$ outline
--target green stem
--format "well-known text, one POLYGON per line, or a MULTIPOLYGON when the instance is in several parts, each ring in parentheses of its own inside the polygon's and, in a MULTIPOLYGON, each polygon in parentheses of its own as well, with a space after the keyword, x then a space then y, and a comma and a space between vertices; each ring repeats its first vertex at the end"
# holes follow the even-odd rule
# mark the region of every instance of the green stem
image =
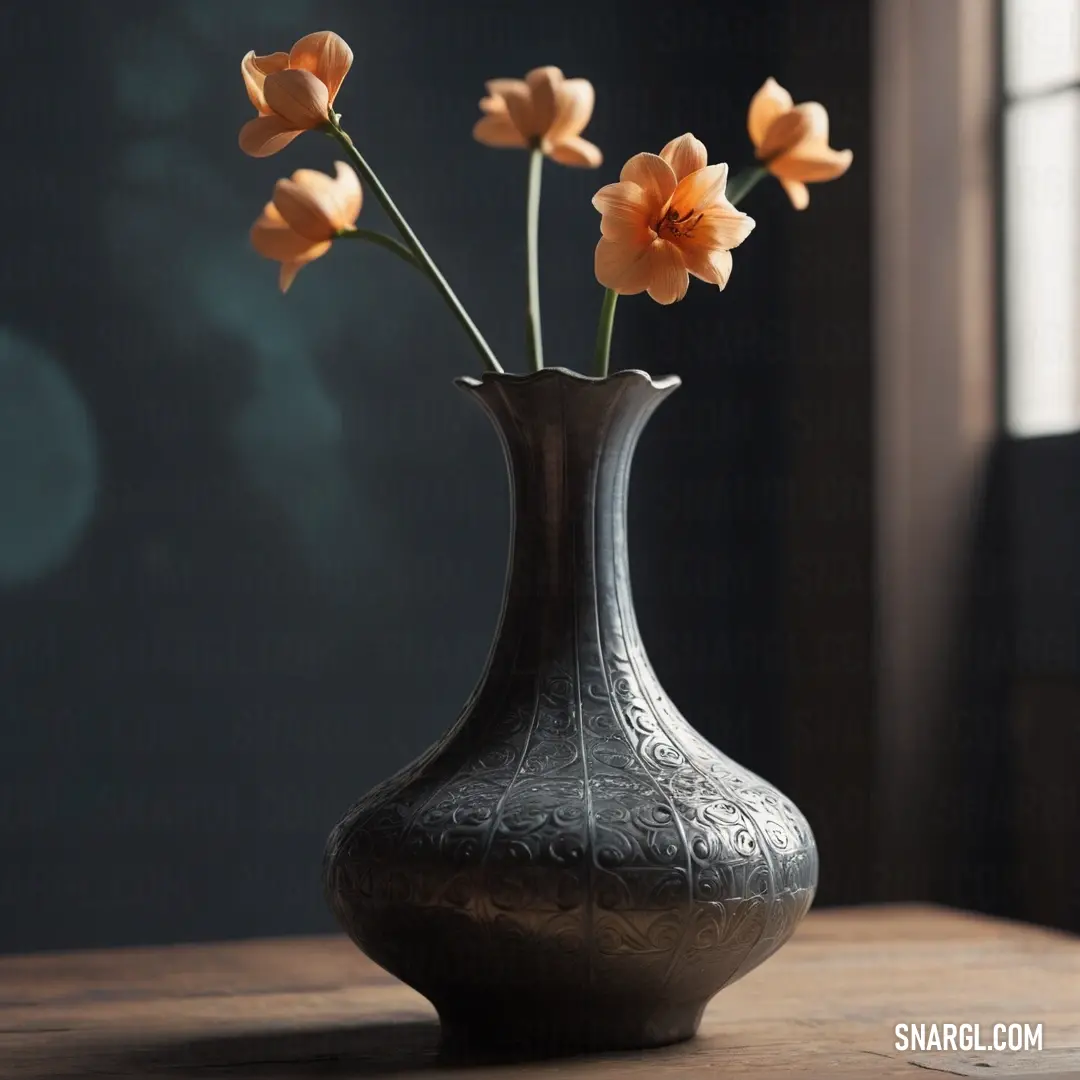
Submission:
POLYGON ((751 166, 741 170, 734 178, 729 179, 726 194, 727 199, 734 206, 748 194, 767 173, 766 168, 759 166, 751 166))
POLYGON ((389 251, 426 275, 426 270, 416 259, 408 247, 391 237, 371 229, 356 228, 339 231, 334 238, 339 240, 354 239, 370 242, 389 251))
POLYGON ((503 372, 502 368, 490 347, 468 314, 445 278, 424 248, 374 172, 356 148, 348 134, 340 127, 335 114, 326 124, 327 131, 342 147, 363 179, 371 189, 396 228, 418 264, 424 269, 479 353, 482 361, 487 369, 493 372, 503 372))
POLYGON ((609 372, 609 360, 613 326, 618 294, 610 289, 606 289, 599 319, 595 352, 595 372, 597 376, 602 378, 607 376, 609 372))
POLYGON ((530 155, 527 200, 527 268, 528 284, 527 307, 527 343, 531 370, 538 371, 544 367, 540 307, 538 236, 542 170, 544 157, 539 146, 533 146, 530 155))

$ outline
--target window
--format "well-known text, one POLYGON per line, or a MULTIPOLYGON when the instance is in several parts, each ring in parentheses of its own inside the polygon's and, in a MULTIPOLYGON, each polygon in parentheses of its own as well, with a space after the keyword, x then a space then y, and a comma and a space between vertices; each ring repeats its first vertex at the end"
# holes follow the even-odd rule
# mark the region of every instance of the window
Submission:
POLYGON ((1004 0, 1004 242, 1006 427, 1013 436, 1038 436, 1080 431, 1080 98, 1080 0, 1004 0))

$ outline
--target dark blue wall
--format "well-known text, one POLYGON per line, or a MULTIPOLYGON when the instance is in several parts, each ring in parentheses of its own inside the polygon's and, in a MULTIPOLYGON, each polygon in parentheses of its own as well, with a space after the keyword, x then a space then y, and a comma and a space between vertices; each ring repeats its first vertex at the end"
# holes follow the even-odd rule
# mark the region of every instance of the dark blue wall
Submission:
MULTIPOLYGON (((545 331, 549 363, 587 365, 601 296, 591 271, 599 218, 588 201, 630 155, 691 129, 735 168, 749 158, 744 109, 760 82, 799 59, 787 0, 699 0, 672 9, 582 1, 538 4, 420 0, 182 0, 164 5, 115 0, 92 4, 5 3, 0 20, 4 75, 23 88, 3 119, 5 231, 0 339, 0 951, 328 930, 317 873, 324 835, 348 802, 431 743, 454 718, 480 671, 498 612, 507 537, 506 487, 498 445, 484 418, 450 384, 479 365, 433 291, 379 250, 345 245, 302 273, 287 298, 275 292, 276 268, 250 252, 245 233, 279 177, 301 166, 331 168, 334 145, 314 133, 264 162, 240 154, 235 134, 251 113, 238 72, 244 51, 270 52, 319 27, 339 30, 357 55, 336 107, 509 369, 523 369, 524 155, 480 147, 469 138, 484 80, 550 62, 596 83, 598 103, 588 134, 608 155, 599 172, 546 168, 542 230, 545 331)), ((778 737, 783 669, 778 590, 786 511, 788 376, 794 353, 785 270, 792 233, 805 225, 771 181, 745 203, 758 222, 724 295, 699 284, 671 310, 641 298, 620 304, 614 363, 682 375, 685 385, 655 417, 638 453, 631 518, 634 577, 646 640, 669 691, 706 736, 781 784, 787 767, 778 737)), ((867 159, 865 126, 843 126, 848 103, 832 103, 838 144, 867 159)), ((826 95, 836 71, 792 88, 799 100, 826 95)), ((836 3, 820 17, 837 23, 862 4, 836 3)), ((846 198, 837 184, 814 192, 819 207, 846 198)), ((381 222, 372 199, 361 223, 381 222)), ((832 273, 826 250, 813 273, 832 273)))

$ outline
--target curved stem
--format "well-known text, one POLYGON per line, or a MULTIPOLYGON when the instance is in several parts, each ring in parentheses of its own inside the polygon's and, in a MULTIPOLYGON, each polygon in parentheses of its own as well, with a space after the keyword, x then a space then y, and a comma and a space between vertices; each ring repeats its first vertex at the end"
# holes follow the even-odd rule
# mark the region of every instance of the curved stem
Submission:
POLYGON ((599 319, 595 352, 595 372, 598 377, 606 377, 609 372, 609 359, 614 319, 618 294, 610 289, 606 289, 599 319))
POLYGON ((733 206, 746 196, 767 173, 766 168, 759 166, 751 166, 743 169, 733 178, 729 179, 727 187, 726 197, 733 206))
POLYGON ((368 185, 399 232, 418 264, 424 269, 479 353, 486 368, 494 372, 503 372, 502 368, 490 347, 441 272, 428 254, 376 175, 357 149, 349 136, 338 124, 335 115, 327 121, 326 130, 340 144, 363 179, 368 185))
POLYGON ((335 239, 341 240, 354 239, 367 241, 388 250, 427 276, 426 269, 416 259, 410 250, 404 244, 385 234, 369 229, 354 228, 340 231, 336 235, 335 239))
POLYGON ((540 308, 538 238, 543 153, 538 146, 533 146, 530 155, 527 200, 527 270, 528 284, 527 307, 527 344, 531 370, 538 371, 544 368, 540 308))

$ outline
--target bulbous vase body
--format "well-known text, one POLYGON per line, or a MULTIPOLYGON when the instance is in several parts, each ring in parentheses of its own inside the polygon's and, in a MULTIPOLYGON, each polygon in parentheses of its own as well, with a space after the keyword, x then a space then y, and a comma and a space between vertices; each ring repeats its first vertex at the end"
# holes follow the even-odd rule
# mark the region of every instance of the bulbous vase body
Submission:
POLYGON ((498 374, 458 381, 487 411, 501 437, 511 478, 513 534, 502 617, 486 670, 459 718, 440 742, 352 806, 328 839, 324 868, 326 895, 341 925, 366 954, 435 1004, 448 1042, 475 1048, 509 1046, 549 1051, 651 1047, 691 1037, 712 995, 765 960, 788 939, 812 902, 818 871, 814 840, 804 817, 780 792, 721 753, 690 726, 664 692, 645 653, 634 615, 627 556, 625 506, 631 460, 640 431, 656 405, 679 384, 632 370, 593 380, 557 368, 526 376, 498 374))

